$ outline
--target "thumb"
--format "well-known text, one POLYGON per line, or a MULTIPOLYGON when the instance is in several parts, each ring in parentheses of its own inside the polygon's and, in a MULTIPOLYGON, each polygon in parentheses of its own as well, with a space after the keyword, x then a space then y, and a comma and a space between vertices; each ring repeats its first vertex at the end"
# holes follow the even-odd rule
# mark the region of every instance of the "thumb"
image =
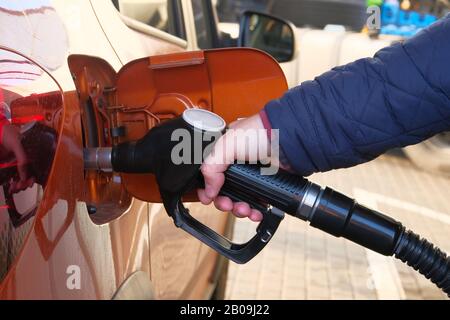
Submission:
POLYGON ((201 166, 201 171, 204 178, 205 184, 205 196, 211 200, 215 198, 218 194, 224 183, 225 179, 224 172, 228 166, 226 165, 211 165, 205 164, 201 166))
POLYGON ((28 176, 28 174, 27 165, 23 164, 18 164, 17 168, 18 170, 19 178, 22 182, 23 181, 27 180, 28 176))

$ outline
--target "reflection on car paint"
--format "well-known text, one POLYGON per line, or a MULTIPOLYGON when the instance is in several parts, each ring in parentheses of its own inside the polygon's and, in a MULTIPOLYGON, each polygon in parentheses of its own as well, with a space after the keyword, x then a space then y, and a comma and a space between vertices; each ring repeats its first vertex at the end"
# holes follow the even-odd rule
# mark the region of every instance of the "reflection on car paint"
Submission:
MULTIPOLYGON (((51 5, 50 0, 13 1, 7 0, 0 0, 0 45, 11 48, 26 55, 45 67, 52 71, 57 69, 64 64, 68 50, 68 38, 64 23, 51 5)), ((18 61, 10 61, 17 70, 26 69, 33 66, 20 64, 24 60, 18 61)), ((35 76, 36 68, 32 68, 32 70, 22 75, 27 78, 35 76)), ((5 57, 0 56, 1 62, 5 57)))
POLYGON ((27 234, 29 233, 46 185, 55 153, 57 141, 57 132, 59 125, 59 116, 62 109, 62 96, 60 91, 41 93, 35 86, 36 80, 44 76, 44 71, 38 66, 24 57, 13 52, 0 49, 0 198, 0 281, 7 274, 23 244, 27 234))

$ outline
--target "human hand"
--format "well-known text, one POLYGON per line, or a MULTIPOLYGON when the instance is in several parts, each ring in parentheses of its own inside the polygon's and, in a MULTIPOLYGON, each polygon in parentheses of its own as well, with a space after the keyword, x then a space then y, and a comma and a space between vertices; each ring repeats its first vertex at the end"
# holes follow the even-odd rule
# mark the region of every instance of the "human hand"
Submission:
POLYGON ((17 163, 18 179, 16 179, 11 182, 8 190, 11 194, 20 192, 30 187, 35 183, 35 179, 29 175, 28 168, 28 163, 25 151, 21 143, 20 134, 17 128, 9 124, 3 126, 3 136, 2 145, 8 152, 12 152, 14 155, 17 163))
POLYGON ((35 178, 29 175, 28 172, 28 166, 26 162, 24 163, 19 163, 18 161, 17 167, 18 169, 19 179, 11 182, 8 190, 10 194, 18 193, 18 192, 26 190, 28 188, 32 187, 35 182, 35 178))
POLYGON ((241 202, 234 203, 229 197, 219 196, 219 192, 223 185, 225 180, 224 173, 227 169, 235 160, 256 161, 267 161, 270 156, 270 142, 260 116, 258 114, 251 117, 231 123, 228 130, 216 143, 211 153, 205 160, 201 167, 201 171, 205 181, 205 189, 199 189, 197 193, 202 204, 207 205, 213 202, 218 209, 222 211, 230 211, 238 217, 243 218, 247 217, 256 222, 262 220, 262 213, 257 210, 251 208, 247 203, 241 202), (256 142, 254 137, 257 137, 256 142))

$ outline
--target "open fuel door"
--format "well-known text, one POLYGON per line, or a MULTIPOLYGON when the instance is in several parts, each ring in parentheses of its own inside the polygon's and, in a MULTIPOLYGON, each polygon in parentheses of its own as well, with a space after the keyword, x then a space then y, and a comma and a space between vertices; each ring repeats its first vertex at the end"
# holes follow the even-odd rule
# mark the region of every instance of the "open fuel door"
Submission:
MULTIPOLYGON (((102 101, 100 108, 94 108, 88 118, 95 119, 95 124, 85 123, 85 127, 91 127, 91 133, 84 133, 90 147, 110 146, 121 142, 140 139, 153 127, 166 120, 178 116, 187 108, 203 108, 218 114, 228 123, 256 113, 270 100, 280 97, 287 89, 286 79, 277 62, 264 52, 246 48, 232 48, 215 50, 188 52, 142 58, 128 63, 115 75, 104 61, 86 56, 69 56, 69 64, 75 77, 80 97, 89 96, 91 101, 102 101)), ((152 175, 121 174, 121 182, 129 194, 139 199, 150 202, 161 202, 157 185, 152 175)))

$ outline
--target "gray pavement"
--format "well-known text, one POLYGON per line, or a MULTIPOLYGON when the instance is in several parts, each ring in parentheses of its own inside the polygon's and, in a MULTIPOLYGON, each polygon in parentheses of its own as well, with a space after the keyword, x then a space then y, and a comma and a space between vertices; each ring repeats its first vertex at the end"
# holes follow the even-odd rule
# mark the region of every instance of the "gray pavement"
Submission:
MULTIPOLYGON (((422 276, 396 259, 382 256, 367 250, 346 240, 333 237, 311 227, 301 221, 288 216, 282 223, 276 235, 262 253, 246 265, 230 264, 228 283, 226 294, 226 299, 448 299, 442 292, 422 276)), ((417 169, 406 159, 401 157, 385 155, 372 162, 352 168, 312 176, 311 180, 322 185, 327 185, 354 197, 363 204, 386 213, 399 220, 405 225, 434 243, 449 254, 450 250, 450 178, 435 174, 427 173, 417 169)), ((235 226, 234 241, 242 242, 254 235, 255 224, 245 220, 239 220, 235 226)))

